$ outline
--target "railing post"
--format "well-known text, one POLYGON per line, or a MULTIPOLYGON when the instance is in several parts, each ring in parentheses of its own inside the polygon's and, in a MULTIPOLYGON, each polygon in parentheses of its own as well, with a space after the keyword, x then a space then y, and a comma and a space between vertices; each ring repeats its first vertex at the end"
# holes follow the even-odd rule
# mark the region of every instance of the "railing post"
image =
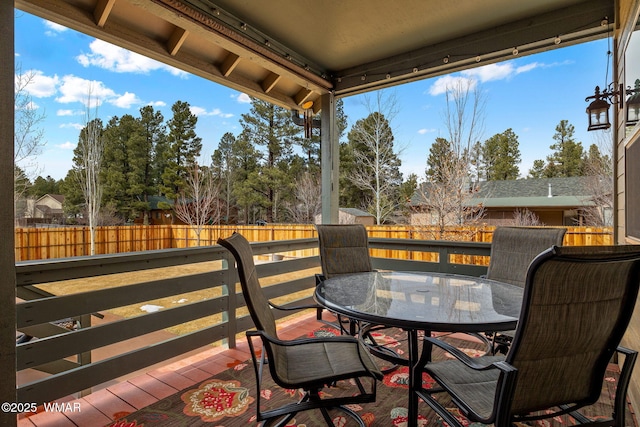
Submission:
POLYGON ((228 333, 227 340, 229 348, 236 348, 237 322, 237 308, 236 283, 237 271, 236 273, 235 261, 228 251, 224 255, 222 261, 222 266, 224 277, 222 289, 222 293, 227 295, 227 312, 222 314, 223 320, 227 322, 228 326, 228 333))

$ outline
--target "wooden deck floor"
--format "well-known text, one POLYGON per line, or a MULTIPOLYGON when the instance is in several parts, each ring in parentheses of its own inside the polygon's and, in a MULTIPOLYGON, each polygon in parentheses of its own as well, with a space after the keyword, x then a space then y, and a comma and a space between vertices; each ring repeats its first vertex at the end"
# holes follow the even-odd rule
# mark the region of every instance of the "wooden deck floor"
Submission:
MULTIPOLYGON (((57 401, 58 406, 47 411, 42 407, 37 414, 22 414, 18 416, 18 427, 74 427, 90 427, 103 426, 127 413, 131 413, 227 369, 239 361, 245 361, 251 358, 246 340, 239 339, 236 348, 218 347, 194 354, 183 359, 98 390, 84 397, 75 399, 71 397, 57 401)), ((278 324, 279 332, 284 339, 294 339, 323 325, 316 320, 315 312, 278 324)))

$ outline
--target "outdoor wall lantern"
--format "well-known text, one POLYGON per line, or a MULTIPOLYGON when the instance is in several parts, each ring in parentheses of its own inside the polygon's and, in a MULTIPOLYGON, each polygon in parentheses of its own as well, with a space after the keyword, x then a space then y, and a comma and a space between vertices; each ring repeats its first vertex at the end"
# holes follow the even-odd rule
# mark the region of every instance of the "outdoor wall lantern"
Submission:
POLYGON ((627 99, 626 112, 626 126, 635 126, 639 122, 640 116, 640 79, 635 80, 635 86, 633 90, 634 93, 627 99))
POLYGON ((618 108, 622 109, 624 105, 624 96, 631 95, 627 101, 626 118, 626 126, 635 125, 638 121, 640 114, 640 80, 636 80, 635 90, 628 88, 625 90, 622 84, 618 84, 618 90, 614 90, 615 86, 612 82, 608 88, 601 92, 599 86, 595 86, 595 94, 585 98, 585 101, 593 100, 586 109, 589 119, 588 131, 601 130, 609 129, 611 125, 609 118, 609 108, 611 104, 617 104, 618 108))

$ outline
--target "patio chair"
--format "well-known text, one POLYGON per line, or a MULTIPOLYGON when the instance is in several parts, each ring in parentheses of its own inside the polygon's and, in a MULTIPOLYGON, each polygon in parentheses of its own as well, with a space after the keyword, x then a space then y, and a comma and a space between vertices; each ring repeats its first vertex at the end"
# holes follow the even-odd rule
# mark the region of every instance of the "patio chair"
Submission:
POLYGON ((486 277, 493 280, 509 283, 524 287, 528 266, 537 255, 553 246, 562 246, 564 236, 567 228, 521 227, 497 227, 493 234, 489 264, 486 277))
POLYGON ((436 397, 439 392, 446 392, 468 421, 504 427, 518 422, 550 418, 569 413, 579 424, 624 427, 626 393, 637 352, 619 346, 633 312, 640 283, 640 246, 589 247, 554 247, 537 256, 528 269, 522 308, 514 339, 506 355, 471 358, 450 345, 429 337, 424 339, 448 351, 456 359, 425 364, 424 369, 442 388, 426 389, 421 387, 417 394, 452 427, 469 425, 455 416, 436 397), (625 355, 616 390, 613 413, 588 418, 579 410, 596 402, 600 396, 607 367, 613 356, 625 355))
MULTIPOLYGON (((366 228, 361 224, 327 224, 315 226, 318 233, 320 262, 321 262, 322 274, 316 275, 316 285, 324 280, 340 275, 373 271, 370 258, 366 228)), ((341 331, 355 336, 359 328, 358 322, 352 319, 344 319, 341 315, 335 314, 341 331)), ((319 307, 317 317, 321 320, 323 307, 319 307)))
MULTIPOLYGON (((486 277, 493 280, 504 282, 524 287, 527 270, 530 264, 537 255, 553 246, 562 246, 564 236, 567 228, 519 227, 497 227, 494 232, 491 247, 490 261, 486 277)), ((506 352, 513 337, 513 331, 503 331, 492 334, 487 334, 493 342, 493 351, 506 352)))
POLYGON ((304 338, 286 341, 279 338, 272 308, 260 285, 253 259, 252 250, 247 240, 239 234, 235 233, 227 239, 219 239, 218 243, 230 251, 236 261, 240 283, 247 307, 257 330, 247 332, 247 337, 253 360, 257 384, 256 400, 258 421, 264 421, 263 426, 275 425, 284 427, 298 412, 313 409, 320 409, 328 426, 334 425, 326 408, 338 408, 356 420, 361 427, 365 427, 364 422, 357 413, 345 405, 349 405, 376 401, 376 381, 382 379, 381 373, 360 341, 352 336, 335 336, 319 338, 304 338), (304 390, 303 397, 296 403, 291 403, 275 409, 263 410, 261 406, 261 391, 264 365, 269 366, 269 371, 273 380, 277 385, 286 389, 300 389, 304 390), (321 390, 342 380, 353 380, 358 390, 353 394, 342 397, 332 397, 329 392, 323 398, 321 390), (254 338, 261 338, 263 350, 258 360, 253 344, 254 338), (363 382, 368 379, 370 387, 366 389, 363 382))

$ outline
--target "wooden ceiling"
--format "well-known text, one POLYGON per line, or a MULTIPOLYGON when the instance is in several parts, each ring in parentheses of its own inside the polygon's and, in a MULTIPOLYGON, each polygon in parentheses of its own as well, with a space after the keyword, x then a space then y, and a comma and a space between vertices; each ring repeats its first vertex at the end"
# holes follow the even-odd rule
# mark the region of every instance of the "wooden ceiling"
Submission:
MULTIPOLYGON (((299 110, 306 101, 317 101, 320 96, 332 90, 338 96, 345 96, 505 60, 518 55, 526 55, 608 36, 615 24, 614 0, 538 0, 532 1, 496 0, 400 0, 391 2, 380 0, 24 0, 15 0, 16 8, 106 41, 218 83, 288 108, 299 110)), ((314 102, 316 112, 321 103, 314 102)))

